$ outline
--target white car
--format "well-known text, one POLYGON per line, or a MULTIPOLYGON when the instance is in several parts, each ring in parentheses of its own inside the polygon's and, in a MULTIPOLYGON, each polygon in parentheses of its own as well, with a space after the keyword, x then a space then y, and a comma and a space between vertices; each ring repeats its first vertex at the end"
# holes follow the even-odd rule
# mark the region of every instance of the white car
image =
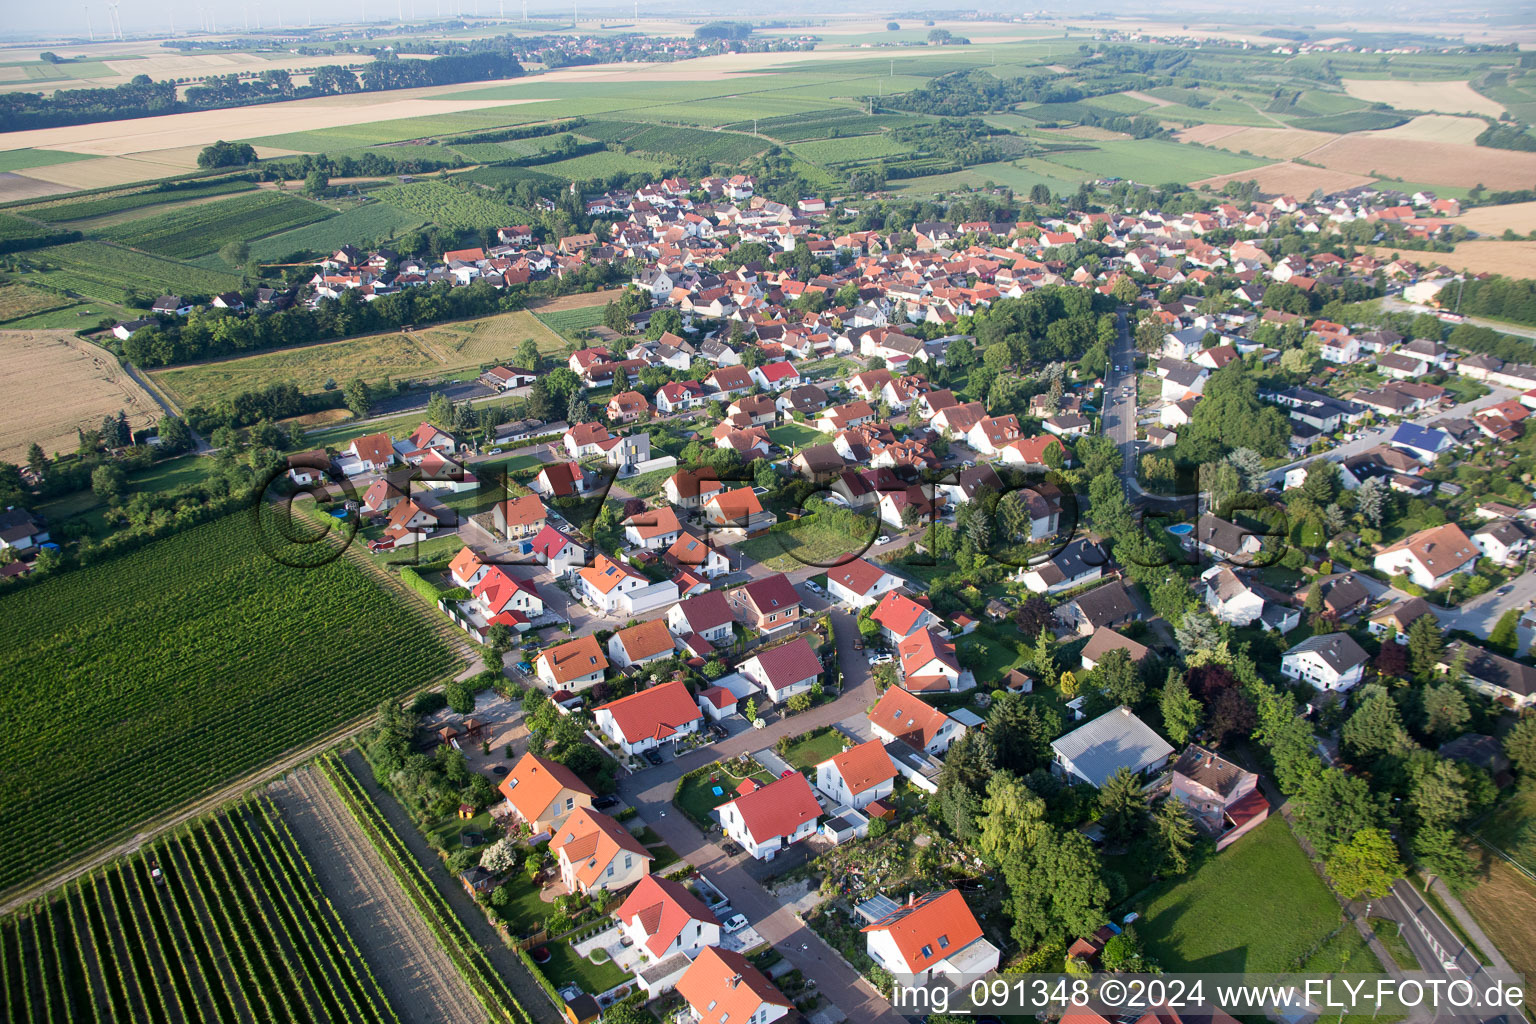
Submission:
POLYGON ((882 545, 891 543, 892 539, 889 535, 880 535, 877 539, 876 543, 882 545))
POLYGON ((747 927, 748 923, 748 919, 742 914, 738 913, 725 920, 722 925, 723 930, 728 934, 733 934, 747 927))

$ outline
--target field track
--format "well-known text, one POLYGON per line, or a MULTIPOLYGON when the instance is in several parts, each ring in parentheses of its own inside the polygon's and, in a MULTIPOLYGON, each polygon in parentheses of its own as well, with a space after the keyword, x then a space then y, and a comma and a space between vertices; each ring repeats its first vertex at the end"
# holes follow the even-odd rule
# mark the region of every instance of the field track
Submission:
POLYGON ((477 1024, 485 1014, 450 960, 424 927, 410 901, 372 847, 362 837, 329 784, 306 765, 270 785, 269 793, 294 831, 323 888, 374 971, 388 999, 405 1024, 442 1021, 451 1024, 477 1024))

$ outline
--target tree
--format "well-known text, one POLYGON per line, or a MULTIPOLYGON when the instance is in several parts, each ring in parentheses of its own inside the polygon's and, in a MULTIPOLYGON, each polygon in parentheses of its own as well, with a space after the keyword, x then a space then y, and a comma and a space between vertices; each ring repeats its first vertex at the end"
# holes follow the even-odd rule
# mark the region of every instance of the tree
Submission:
POLYGON ((39 443, 34 442, 29 446, 27 458, 27 465, 34 475, 41 477, 48 467, 50 461, 39 443))
POLYGON ((1188 870, 1196 838, 1195 822, 1183 802, 1175 797, 1169 796, 1162 801, 1153 816, 1152 827, 1159 859, 1159 870, 1174 875, 1182 875, 1188 870))
POLYGON ((589 404, 584 391, 574 389, 569 396, 567 404, 567 423, 574 425, 590 421, 591 412, 589 404))
POLYGON ((989 781, 997 772, 988 737, 983 732, 969 731, 951 745, 944 759, 932 805, 939 818, 944 821, 956 838, 963 842, 974 840, 978 835, 977 817, 982 813, 984 796, 989 781))
POLYGON ((745 719, 750 723, 756 721, 758 717, 758 711, 755 699, 749 697, 746 703, 743 707, 743 714, 745 719))
POLYGON ((1160 708, 1163 716, 1165 729, 1170 737, 1182 747, 1198 727, 1203 708, 1201 704, 1190 692, 1181 674, 1171 668, 1160 697, 1160 708))
POLYGON ((122 493, 127 483, 126 474, 121 466, 115 463, 106 463, 96 467, 91 473, 91 488, 98 498, 105 502, 115 501, 122 493))
POLYGON ((1427 754, 1426 766, 1415 765, 1417 776, 1410 791, 1409 806, 1421 826, 1429 828, 1453 827, 1463 822, 1471 812, 1472 802, 1468 781, 1457 763, 1427 754))
POLYGON ((244 240, 234 240, 225 244, 219 251, 221 258, 232 267, 239 268, 244 267, 250 258, 250 247, 248 242, 244 240))
POLYGON ((1393 883, 1403 876, 1403 868, 1395 845, 1389 833, 1379 828, 1367 828, 1359 831, 1346 843, 1340 846, 1326 861, 1326 868, 1340 894, 1350 900, 1383 898, 1390 890, 1393 883))
POLYGON ((543 358, 536 341, 530 338, 523 341, 518 347, 516 354, 519 369, 526 369, 537 374, 542 368, 543 358))
POLYGON ((1416 832, 1411 843, 1414 860, 1417 866, 1441 877, 1455 888, 1459 888, 1472 879, 1473 865, 1456 833, 1450 829, 1423 827, 1416 832))
POLYGON ((1100 811, 1099 822, 1106 836, 1112 843, 1122 845, 1126 843, 1142 830, 1146 822, 1147 811, 1140 780, 1128 768, 1122 767, 1103 784, 1099 791, 1098 800, 1100 811))
POLYGON ((1425 614, 1414 620, 1408 628, 1408 643, 1409 665, 1416 678, 1426 679, 1433 675, 1443 652, 1443 641, 1438 621, 1433 614, 1425 614))
POLYGON ((1503 745, 1504 752, 1518 771, 1524 775, 1536 770, 1536 718, 1523 718, 1514 726, 1504 738, 1503 745))
POLYGON ((1037 768, 1049 766, 1052 756, 1050 743, 1062 733, 1062 716, 1051 701, 1037 699, 1017 693, 1005 692, 997 698, 989 714, 986 730, 997 766, 1023 777, 1037 768))
POLYGON ((1139 705, 1145 695, 1146 688, 1137 666, 1131 660, 1128 652, 1121 647, 1108 652, 1099 659, 1091 673, 1091 680, 1112 702, 1134 708, 1139 705))
POLYGON ((1411 743, 1403 726, 1396 705, 1384 687, 1374 684, 1362 690, 1363 697, 1343 726, 1340 733, 1343 745, 1353 759, 1370 760, 1385 754, 1402 753, 1411 743))
POLYGON ((1027 636, 1038 636, 1041 630, 1050 628, 1054 623, 1054 609, 1052 603, 1041 594, 1031 594, 1019 607, 1015 614, 1015 621, 1021 634, 1027 636))
POLYGON ((1379 827, 1383 823, 1384 815, 1379 798, 1373 794, 1364 779, 1348 774, 1336 767, 1328 767, 1302 778, 1293 799, 1296 807, 1295 825, 1298 833, 1308 840, 1319 853, 1326 857, 1336 848, 1346 843, 1360 830, 1379 827))
POLYGON ((1140 294, 1140 289, 1134 280, 1127 275, 1121 275, 1111 287, 1111 294, 1117 301, 1125 304, 1134 303, 1140 294))
POLYGON ((1212 708, 1211 725, 1214 741, 1218 746, 1223 744, 1230 735, 1248 736, 1257 724, 1257 715, 1253 704, 1240 688, 1232 687, 1221 692, 1212 708))
POLYGON ((1054 655, 1054 639, 1049 630, 1043 627, 1037 636, 1032 661, 1042 686, 1048 688, 1054 686, 1057 680, 1057 668, 1054 655))
POLYGON ((473 712, 475 705, 475 695, 473 685, 467 681, 453 680, 444 688, 449 708, 458 714, 465 715, 473 712))
POLYGON ((316 169, 311 171, 306 175, 303 189, 306 194, 315 197, 323 196, 328 187, 328 176, 320 170, 316 169))
POLYGON ((517 863, 519 847, 513 836, 506 836, 488 846, 482 854, 479 866, 495 874, 502 874, 514 870, 517 863))
MULTIPOLYGON (((1471 713, 1466 698, 1456 686, 1449 682, 1426 687, 1423 694, 1424 731, 1437 738, 1444 738, 1460 730, 1470 718, 1471 713)), ((1401 645, 1391 642, 1390 647, 1401 649, 1401 645)))
POLYGON ((361 418, 365 416, 371 404, 372 396, 368 383, 360 377, 354 377, 343 389, 343 398, 346 405, 355 417, 361 418))
POLYGON ((1135 342, 1137 351, 1148 354, 1154 354, 1162 351, 1168 329, 1166 325, 1155 313, 1145 312, 1138 318, 1135 331, 1135 342))
POLYGON ((1374 529, 1380 529, 1383 520, 1387 495, 1387 487, 1379 477, 1371 477, 1362 483, 1355 492, 1356 510, 1365 524, 1374 529))
POLYGON ((1508 657, 1515 657, 1519 647, 1518 624, 1520 613, 1518 608, 1510 607, 1501 615, 1488 637, 1487 646, 1508 657))

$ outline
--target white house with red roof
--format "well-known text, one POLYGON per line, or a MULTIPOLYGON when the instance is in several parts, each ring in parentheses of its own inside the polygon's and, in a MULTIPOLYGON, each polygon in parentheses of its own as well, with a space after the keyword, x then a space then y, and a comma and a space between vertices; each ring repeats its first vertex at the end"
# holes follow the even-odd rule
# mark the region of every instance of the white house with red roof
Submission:
POLYGON ((676 984, 676 990, 687 1002, 687 1017, 695 1024, 768 1024, 785 1016, 793 1010, 793 1005, 770 980, 741 954, 711 946, 704 948, 676 984))
POLYGON ((678 585, 672 581, 654 582, 634 568, 600 553, 595 556, 592 564, 578 571, 577 595, 583 603, 600 612, 612 615, 632 615, 675 602, 678 596, 678 585))
POLYGON ((886 593, 896 590, 904 584, 902 579, 861 558, 855 558, 849 562, 829 569, 827 573, 827 594, 833 599, 855 609, 874 606, 886 593))
POLYGON ((818 764, 816 768, 816 789, 827 796, 835 807, 851 807, 861 810, 871 802, 891 795, 898 772, 880 740, 874 739, 848 748, 818 764))
POLYGON ((765 390, 779 391, 798 386, 801 382, 800 374, 793 364, 787 361, 779 361, 759 365, 750 371, 751 379, 765 390))
POLYGON ((682 526, 677 515, 669 504, 653 509, 646 509, 624 520, 623 525, 626 542, 629 546, 646 550, 661 550, 669 548, 682 534, 682 526))
POLYGON ((636 837, 611 817, 587 806, 575 811, 555 830, 548 848, 556 856, 561 879, 570 891, 588 895, 596 891, 617 891, 630 886, 649 874, 649 866, 654 857, 636 837))
POLYGON ((815 833, 821 809, 805 776, 798 772, 790 772, 778 779, 738 796, 719 807, 717 812, 726 834, 756 859, 771 860, 780 852, 815 833))
POLYGON ((462 448, 460 442, 451 434, 423 421, 410 435, 396 446, 398 452, 403 448, 402 457, 408 462, 415 464, 428 450, 435 451, 444 456, 453 456, 462 448))
POLYGON ((900 741, 920 751, 933 755, 942 754, 968 730, 965 725, 899 686, 892 686, 887 689, 867 716, 875 737, 887 743, 900 741))
POLYGON ((543 614, 545 605, 533 581, 513 576, 500 566, 491 566, 472 590, 472 598, 485 622, 486 631, 493 625, 507 625, 521 632, 528 629, 532 620, 543 614))
POLYGON ((547 566, 552 574, 558 578, 585 565, 587 561, 587 552, 584 545, 552 525, 546 525, 532 540, 532 555, 539 561, 547 566))
POLYGON ((539 495, 550 498, 574 497, 588 493, 597 479, 596 474, 591 474, 582 466, 573 462, 558 462, 547 465, 541 469, 530 486, 539 495))
POLYGON ((471 547, 465 546, 450 563, 449 569, 451 577, 457 585, 466 589, 472 589, 483 578, 490 568, 471 547))
POLYGON ((938 621, 928 608, 902 593, 891 591, 883 596, 871 614, 871 618, 879 625, 886 640, 893 645, 898 644, 908 636, 938 621))
POLYGON ((720 922, 714 913, 679 881, 648 874, 641 879, 614 913, 624 933, 636 947, 645 951, 658 963, 672 956, 682 955, 692 961, 706 948, 720 943, 720 922))
POLYGON ((669 382, 656 391, 655 403, 659 412, 669 415, 675 412, 707 405, 709 392, 700 382, 692 380, 669 382))
POLYGON ((604 454, 619 443, 620 439, 612 435, 603 424, 592 422, 573 425, 568 428, 562 439, 568 455, 573 460, 578 460, 584 457, 604 454))
POLYGON ((931 628, 922 628, 899 642, 898 647, 900 670, 904 688, 917 693, 953 693, 972 688, 975 684, 974 675, 961 669, 956 656, 955 645, 931 628))
POLYGON ((676 539, 663 554, 663 560, 675 569, 694 573, 709 581, 732 571, 728 556, 708 541, 700 538, 684 529, 680 531, 676 539))
POLYGON ((777 574, 754 581, 729 592, 730 602, 738 617, 748 626, 764 633, 772 633, 790 626, 799 619, 801 600, 793 585, 783 573, 777 574))
POLYGON ((389 433, 374 433, 354 439, 344 451, 341 468, 345 475, 353 476, 369 472, 382 472, 398 460, 389 433))
POLYGON ((589 786, 564 765, 527 752, 502 780, 498 789, 518 819, 528 824, 535 833, 556 827, 578 808, 590 806, 595 794, 589 786))
POLYGON ((957 983, 977 977, 999 967, 1000 950, 985 938, 980 925, 958 890, 914 896, 862 929, 866 936, 866 949, 872 960, 892 974, 914 976, 920 982, 947 975, 957 983))
POLYGON ((724 593, 719 591, 707 591, 679 601, 667 611, 666 624, 673 634, 681 638, 697 635, 709 643, 730 641, 734 634, 734 615, 724 593))
POLYGON ((820 660, 804 636, 799 636, 786 643, 760 651, 739 664, 737 669, 740 674, 762 687, 769 699, 777 703, 797 694, 809 691, 819 678, 823 667, 820 660))
POLYGON ((704 717, 684 683, 675 680, 657 685, 597 707, 594 711, 595 722, 599 730, 621 747, 626 754, 635 755, 699 730, 704 717))

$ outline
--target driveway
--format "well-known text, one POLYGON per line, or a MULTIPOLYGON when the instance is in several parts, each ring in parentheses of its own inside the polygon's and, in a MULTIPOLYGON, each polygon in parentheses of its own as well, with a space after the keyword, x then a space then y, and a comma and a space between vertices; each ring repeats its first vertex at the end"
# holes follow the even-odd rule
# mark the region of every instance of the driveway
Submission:
POLYGON ((729 758, 774 744, 781 736, 795 735, 863 713, 877 696, 867 666, 852 645, 857 635, 856 619, 845 611, 832 612, 836 646, 844 678, 844 690, 837 699, 802 714, 777 720, 762 730, 750 730, 656 768, 619 778, 619 792, 678 854, 705 873, 732 901, 733 910, 745 914, 757 931, 808 978, 815 980, 819 992, 853 1021, 901 1024, 902 1019, 888 1004, 885 994, 876 992, 782 902, 763 887, 744 866, 745 857, 730 858, 675 809, 670 802, 681 774, 717 758, 729 758))

